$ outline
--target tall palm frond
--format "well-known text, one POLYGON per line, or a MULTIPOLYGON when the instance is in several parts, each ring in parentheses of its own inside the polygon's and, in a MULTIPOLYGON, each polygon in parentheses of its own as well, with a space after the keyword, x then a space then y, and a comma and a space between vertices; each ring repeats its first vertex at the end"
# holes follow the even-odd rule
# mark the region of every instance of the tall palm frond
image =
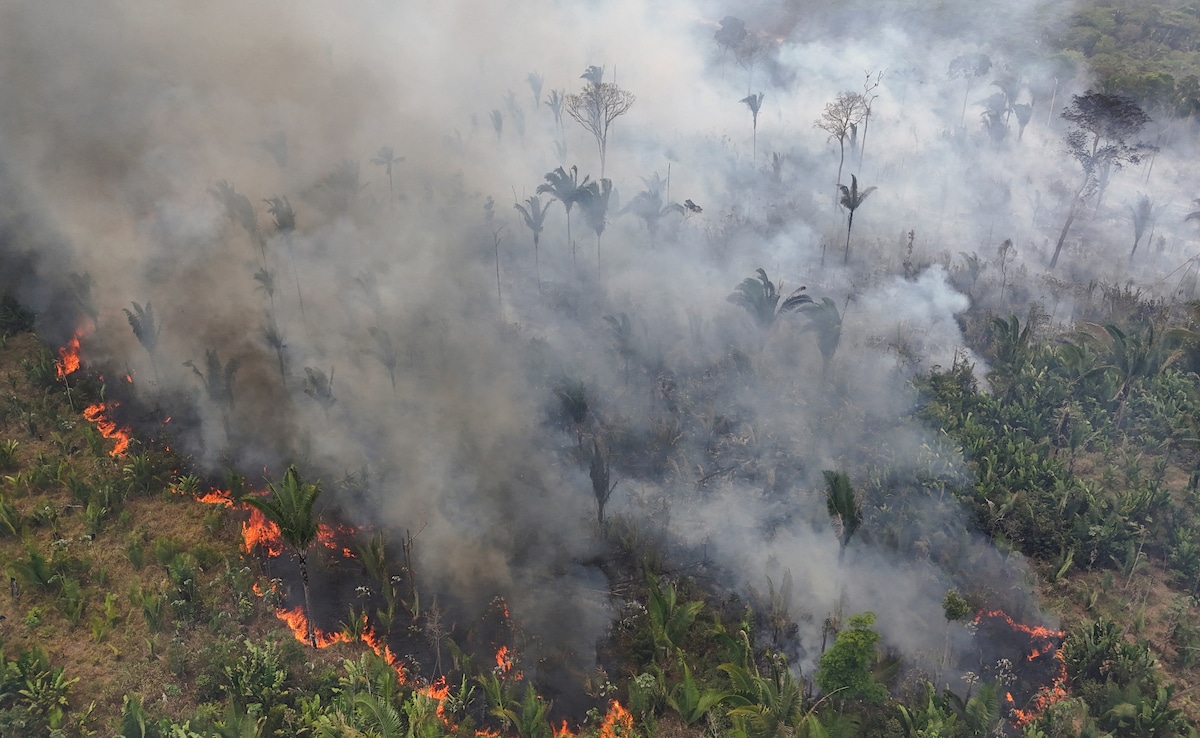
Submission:
POLYGON ((859 191, 856 175, 851 175, 852 182, 849 188, 839 183, 838 187, 841 194, 839 203, 848 210, 848 218, 847 235, 844 259, 844 263, 848 263, 850 237, 855 211, 860 207, 870 194, 877 189, 874 185, 859 191))

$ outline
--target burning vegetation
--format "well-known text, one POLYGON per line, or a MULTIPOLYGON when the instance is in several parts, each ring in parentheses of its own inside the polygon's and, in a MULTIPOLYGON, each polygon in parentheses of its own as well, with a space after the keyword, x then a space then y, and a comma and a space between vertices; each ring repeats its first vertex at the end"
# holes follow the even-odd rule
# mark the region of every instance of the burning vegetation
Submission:
MULTIPOLYGON (((1184 733, 1187 721, 1161 669, 1188 676, 1200 665, 1194 601, 1200 596, 1200 433, 1200 261, 1192 255, 1189 160, 1200 96, 1191 68, 1198 13, 1122 8, 1087 21, 1173 50, 1171 73, 1089 85, 1074 53, 1041 50, 1082 33, 1025 4, 939 3, 944 20, 908 6, 759 7, 718 20, 688 3, 643 4, 617 19, 606 4, 551 8, 539 26, 506 9, 471 7, 472 30, 454 20, 461 1, 435 12, 386 3, 337 15, 313 6, 238 8, 246 34, 229 34, 225 0, 183 16, 117 0, 112 21, 94 24, 21 3, 0 11, 4 98, 23 102, 0 122, 0 285, 31 301, 55 346, 23 362, 1 404, 0 519, 12 604, 29 639, 48 617, 84 627, 121 662, 117 625, 146 627, 144 662, 170 690, 102 703, 124 732, 197 732, 315 735, 407 733, 411 738, 631 738, 654 731, 770 738, 1184 733), (163 505, 199 500, 207 533, 240 532, 239 548, 224 558, 122 514, 166 490, 163 505), (118 588, 88 566, 127 560, 137 582, 118 588), (1064 603, 1063 632, 1040 626, 1044 594, 1064 603), (239 650, 187 652, 203 626, 239 650), (531 72, 509 44, 516 33, 548 68, 531 72), (278 621, 286 646, 262 640, 259 618, 278 621), (313 660, 306 677, 281 665, 290 652, 313 660), (415 56, 424 47, 470 49, 441 60, 415 56), (92 554, 117 530, 124 550, 92 554), (1016 30, 1054 27, 1035 45, 1016 30), (394 44, 417 27, 423 44, 394 44)), ((0 734, 28 715, 40 731, 67 730, 67 685, 32 651, 1 667, 0 734)), ((31 327, 6 294, 0 302, 0 350, 13 326, 31 327)))

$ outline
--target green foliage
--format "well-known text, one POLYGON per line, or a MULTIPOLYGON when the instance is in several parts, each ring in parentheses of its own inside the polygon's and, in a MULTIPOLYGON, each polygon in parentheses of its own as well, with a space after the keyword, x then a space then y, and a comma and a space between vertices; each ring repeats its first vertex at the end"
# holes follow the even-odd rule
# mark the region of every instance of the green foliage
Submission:
POLYGON ((15 707, 22 711, 24 716, 20 720, 28 730, 27 735, 47 735, 66 726, 66 715, 70 707, 68 697, 71 686, 79 680, 66 678, 63 667, 52 667, 46 654, 42 649, 36 647, 21 653, 15 661, 8 660, 0 652, 0 705, 10 708, 15 707))
POLYGON ((728 697, 728 693, 713 689, 702 689, 696 681, 688 664, 684 661, 682 665, 682 676, 666 693, 666 704, 679 715, 685 725, 693 725, 706 717, 708 712, 728 697))
POLYGON ((649 575, 647 579, 649 590, 648 615, 654 643, 668 658, 678 651, 684 637, 704 607, 703 601, 679 602, 676 587, 670 583, 664 590, 656 577, 649 575))
POLYGON ((794 677, 786 662, 780 657, 772 657, 770 676, 764 677, 744 666, 730 663, 722 664, 719 668, 730 678, 731 690, 726 703, 730 706, 729 715, 733 720, 739 734, 752 738, 773 738, 787 734, 788 729, 795 731, 806 729, 811 732, 819 729, 819 724, 813 717, 812 712, 805 714, 805 701, 802 686, 794 677))
POLYGON ((222 688, 234 703, 243 708, 251 704, 259 704, 265 711, 287 694, 284 685, 287 679, 287 669, 283 666, 279 645, 269 640, 260 646, 246 638, 243 642, 244 652, 235 663, 225 667, 225 681, 222 688))
POLYGON ((838 700, 860 700, 871 703, 879 703, 886 699, 887 693, 885 686, 874 681, 872 670, 878 657, 876 646, 881 636, 870 627, 875 623, 875 613, 867 612, 851 616, 849 620, 849 628, 838 633, 834 643, 820 658, 815 680, 820 689, 827 695, 837 694, 838 700))

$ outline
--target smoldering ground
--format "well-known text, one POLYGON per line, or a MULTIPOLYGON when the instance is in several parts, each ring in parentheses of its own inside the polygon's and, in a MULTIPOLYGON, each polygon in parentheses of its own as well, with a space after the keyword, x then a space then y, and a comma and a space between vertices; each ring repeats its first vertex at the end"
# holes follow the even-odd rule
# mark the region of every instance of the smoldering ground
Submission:
MULTIPOLYGON (((852 11, 803 18, 765 3, 740 9, 754 47, 736 54, 713 40, 727 12, 715 2, 538 4, 517 8, 450 2, 434 6, 210 3, 184 8, 116 1, 104 4, 10 3, 0 13, 0 182, 4 212, 0 282, 39 312, 44 336, 58 342, 87 325, 86 357, 97 365, 130 368, 146 405, 194 407, 195 422, 176 433, 205 470, 277 474, 293 460, 327 482, 348 517, 390 530, 420 530, 415 556, 423 586, 468 617, 500 593, 531 637, 531 662, 565 651, 577 674, 587 671, 616 609, 597 561, 610 550, 597 528, 587 457, 590 447, 607 454, 617 483, 608 511, 685 559, 703 547, 708 583, 743 594, 788 571, 795 584, 789 610, 802 625, 789 647, 811 671, 821 621, 835 611, 877 610, 888 645, 932 670, 948 636, 932 627, 946 589, 986 578, 1000 583, 987 597, 1036 617, 1020 584, 1024 565, 974 537, 961 510, 897 480, 918 468, 949 484, 967 473, 961 459, 910 418, 912 374, 971 357, 954 318, 968 307, 962 260, 1013 241, 1007 260, 971 281, 971 299, 1007 311, 1018 279, 1023 297, 1048 300, 1039 281, 1078 170, 1059 145, 1063 128, 1045 94, 1050 77, 1058 107, 1087 85, 1087 73, 1026 62, 1038 21, 1058 16, 1031 2, 994 6, 980 26, 970 3, 924 28, 852 11), (615 183, 605 218, 591 223, 580 206, 567 213, 538 188, 555 168, 598 179, 597 143, 565 113, 556 122, 547 98, 580 90, 589 64, 638 99, 609 131, 606 173, 615 183), (827 369, 806 313, 757 320, 726 298, 759 267, 784 298, 798 288, 837 307, 841 336, 827 369), (883 72, 869 119, 848 151, 842 180, 876 188, 849 224, 837 201, 838 146, 812 123, 839 91, 858 89, 883 72), (822 470, 837 468, 870 492, 868 523, 841 563, 820 490, 822 470), (1022 136, 986 134, 979 119, 1000 71, 1012 74, 1037 115, 1022 136), (134 302, 153 305, 161 328, 152 359, 123 314, 134 302), (953 79, 946 70, 958 55, 989 52, 995 71, 953 79), (535 196, 549 209, 537 244, 513 206, 535 196), (582 386, 585 409, 572 420, 560 390, 582 386), (338 495, 340 478, 366 469, 367 490, 338 495), (765 92, 755 131, 743 96, 765 92), (227 397, 208 391, 236 360, 227 397)), ((1063 276, 1076 282, 1128 275, 1106 256, 1126 251, 1117 209, 1098 213, 1068 248, 1063 276)), ((1152 177, 1114 175, 1106 199, 1123 203, 1141 186, 1176 210, 1190 199, 1189 180, 1164 156, 1152 177)), ((1163 218, 1164 248, 1149 250, 1134 272, 1152 289, 1185 257, 1186 229, 1163 218)))

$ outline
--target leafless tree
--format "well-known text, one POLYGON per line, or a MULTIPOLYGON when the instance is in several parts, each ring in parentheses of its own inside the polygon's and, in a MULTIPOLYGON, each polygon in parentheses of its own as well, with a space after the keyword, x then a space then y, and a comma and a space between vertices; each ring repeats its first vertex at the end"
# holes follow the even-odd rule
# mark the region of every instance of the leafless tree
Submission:
POLYGON ((603 82, 601 78, 603 70, 598 67, 592 66, 581 77, 588 80, 581 92, 565 96, 565 106, 568 114, 596 139, 601 165, 601 178, 604 178, 609 129, 615 120, 629 111, 636 99, 634 94, 621 88, 614 83, 603 82))
MULTIPOLYGON (((837 95, 836 99, 826 105, 821 117, 815 122, 815 126, 829 133, 829 140, 836 140, 839 144, 840 159, 836 187, 841 187, 841 176, 844 163, 846 142, 866 114, 866 104, 862 95, 852 91, 843 91, 837 95)), ((835 204, 837 198, 835 193, 835 204)))

